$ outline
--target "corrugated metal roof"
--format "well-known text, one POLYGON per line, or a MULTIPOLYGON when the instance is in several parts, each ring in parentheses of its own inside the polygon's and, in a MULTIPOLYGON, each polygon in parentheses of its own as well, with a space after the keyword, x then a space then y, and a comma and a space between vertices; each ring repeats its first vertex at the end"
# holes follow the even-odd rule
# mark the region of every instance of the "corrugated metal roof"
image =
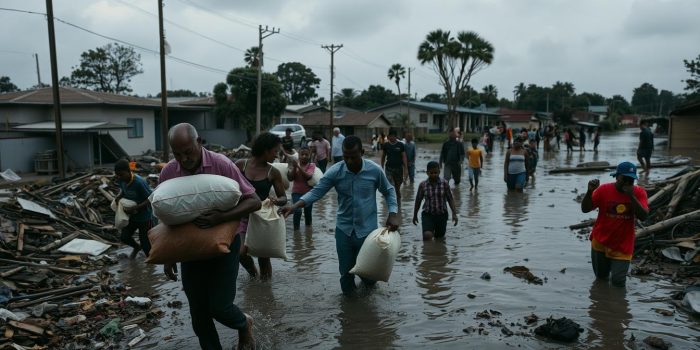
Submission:
MULTIPOLYGON (((414 106, 420 108, 442 112, 447 113, 448 111, 447 104, 427 102, 409 101, 404 100, 400 102, 403 105, 407 105, 414 106)), ((457 112, 462 113, 474 114, 495 115, 500 115, 497 113, 490 112, 487 110, 483 110, 464 107, 458 106, 456 109, 457 112)), ((371 112, 381 110, 399 104, 399 102, 395 102, 393 103, 371 109, 367 112, 371 112)))
MULTIPOLYGON (((92 131, 116 129, 127 129, 130 127, 126 125, 115 124, 103 121, 101 122, 76 122, 64 121, 62 124, 62 129, 67 132, 74 131, 92 131)), ((51 132, 55 132, 55 122, 51 121, 47 121, 45 122, 31 123, 13 127, 13 130, 22 131, 51 132)))

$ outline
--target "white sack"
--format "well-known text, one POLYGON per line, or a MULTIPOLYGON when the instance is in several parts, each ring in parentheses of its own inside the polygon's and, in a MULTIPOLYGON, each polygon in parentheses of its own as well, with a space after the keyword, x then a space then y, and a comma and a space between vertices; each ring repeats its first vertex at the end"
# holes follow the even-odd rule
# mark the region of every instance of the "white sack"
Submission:
POLYGON ((115 222, 114 227, 120 230, 128 225, 129 221, 129 215, 124 212, 124 208, 129 208, 137 205, 137 203, 133 201, 128 199, 122 198, 118 204, 113 200, 110 205, 111 209, 115 212, 115 222))
POLYGON ((316 167, 313 174, 312 178, 307 181, 307 184, 312 187, 318 184, 323 175, 323 172, 317 167, 316 167))
POLYGON ((88 254, 93 256, 97 256, 101 254, 105 251, 110 248, 110 245, 97 241, 93 240, 77 239, 73 239, 72 241, 59 248, 58 251, 63 253, 76 254, 88 254))
POLYGON ((190 222, 204 213, 214 210, 226 211, 236 206, 242 194, 236 181, 227 177, 208 174, 199 174, 190 176, 180 177, 168 180, 160 184, 149 197, 154 214, 164 225, 176 225, 190 222))
POLYGON ((350 273, 372 280, 388 282, 393 266, 399 251, 401 241, 398 231, 389 231, 388 228, 382 227, 371 232, 366 238, 361 248, 357 257, 355 266, 350 271, 350 273))
MULTIPOLYGON (((287 163, 282 163, 274 162, 276 163, 271 163, 273 167, 275 167, 281 174, 282 179, 283 181, 283 185, 285 189, 289 189, 290 183, 287 177, 288 172, 289 168, 287 163)), ((270 192, 274 194, 274 189, 270 192)))
POLYGON ((259 257, 276 258, 287 259, 286 248, 286 230, 284 217, 279 214, 275 205, 269 199, 265 199, 262 203, 261 209, 250 214, 246 233, 245 244, 247 247, 249 255, 259 257))

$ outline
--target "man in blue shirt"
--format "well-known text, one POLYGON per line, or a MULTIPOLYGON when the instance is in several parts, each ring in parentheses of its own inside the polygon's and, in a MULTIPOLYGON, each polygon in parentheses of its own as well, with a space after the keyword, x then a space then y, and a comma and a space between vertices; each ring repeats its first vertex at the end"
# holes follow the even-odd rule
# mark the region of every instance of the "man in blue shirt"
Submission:
MULTIPOLYGON (((339 263, 341 289, 346 296, 354 296, 356 287, 354 275, 348 272, 354 267, 358 253, 367 235, 378 228, 376 194, 378 189, 386 199, 389 213, 386 224, 390 231, 396 231, 400 223, 397 215, 398 207, 395 191, 382 170, 376 163, 363 159, 363 151, 361 139, 351 135, 344 139, 342 146, 344 160, 333 165, 324 175, 317 185, 293 205, 282 209, 285 218, 297 209, 310 205, 324 196, 332 188, 336 189, 338 201, 338 209, 336 221, 336 246, 339 263)), ((362 282, 367 286, 372 286, 377 282, 362 278, 362 282)))
POLYGON ((340 129, 336 127, 333 129, 332 146, 331 154, 334 164, 343 160, 343 152, 342 147, 345 136, 341 134, 340 129))
POLYGON ((147 232, 152 228, 153 220, 149 197, 152 191, 144 179, 132 172, 129 166, 129 162, 124 159, 120 159, 115 164, 114 168, 116 180, 121 191, 115 199, 115 203, 119 203, 122 198, 128 199, 138 204, 132 207, 125 207, 124 212, 129 215, 129 222, 127 226, 122 229, 120 240, 133 248, 131 255, 132 259, 136 257, 139 250, 143 249, 143 252, 148 256, 150 249, 150 243, 147 236, 147 232), (133 235, 138 229, 140 245, 133 240, 133 235))

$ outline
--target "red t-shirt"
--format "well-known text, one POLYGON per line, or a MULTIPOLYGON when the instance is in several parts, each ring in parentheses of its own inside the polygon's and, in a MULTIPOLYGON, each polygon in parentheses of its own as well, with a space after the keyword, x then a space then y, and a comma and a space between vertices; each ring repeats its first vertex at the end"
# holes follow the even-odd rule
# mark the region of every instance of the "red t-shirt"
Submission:
MULTIPOLYGON (((634 210, 632 206, 631 199, 628 195, 618 192, 614 183, 608 183, 602 185, 592 193, 592 201, 593 207, 599 209, 598 215, 591 234, 591 239, 612 250, 631 256, 634 250, 635 233, 634 210)), ((646 191, 642 188, 638 186, 634 186, 634 195, 642 206, 648 210, 648 203, 646 191)))

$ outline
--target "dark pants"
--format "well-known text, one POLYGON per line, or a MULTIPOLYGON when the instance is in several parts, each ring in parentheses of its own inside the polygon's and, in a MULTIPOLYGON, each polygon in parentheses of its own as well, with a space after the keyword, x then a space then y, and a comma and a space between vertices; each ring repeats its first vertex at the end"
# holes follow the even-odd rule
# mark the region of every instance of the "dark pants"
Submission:
POLYGON ((333 158, 333 162, 336 163, 337 163, 343 160, 343 156, 334 156, 333 158))
POLYGON ((317 160, 316 163, 317 167, 324 173, 325 173, 327 165, 328 165, 328 160, 327 158, 322 160, 317 160))
MULTIPOLYGON (((295 209, 293 216, 293 225, 294 229, 298 229, 300 226, 302 211, 303 210, 305 221, 305 225, 308 226, 312 225, 312 209, 313 205, 310 205, 303 208, 299 208, 295 209)), ((299 201, 303 194, 297 193, 292 193, 292 203, 299 201)))
POLYGON ((133 235, 138 229, 139 235, 139 239, 141 247, 146 256, 148 256, 151 248, 150 243, 147 236, 148 231, 153 227, 152 220, 141 222, 130 220, 128 225, 122 229, 121 234, 121 241, 126 244, 136 249, 140 245, 135 242, 133 235))
POLYGON ((446 235, 446 230, 448 217, 448 213, 436 214, 432 214, 424 211, 421 213, 422 229, 423 232, 432 232, 434 238, 442 238, 446 235))
POLYGON ((189 303, 193 329, 198 338, 202 349, 222 349, 213 319, 228 327, 244 332, 247 328, 247 320, 242 311, 233 303, 236 295, 236 284, 239 262, 239 254, 241 243, 240 235, 236 235, 234 241, 230 247, 231 252, 223 256, 207 260, 181 263, 182 279, 183 288, 189 303))
MULTIPOLYGON (((350 237, 337 228, 336 229, 335 235, 336 241, 336 247, 338 256, 341 288, 344 295, 349 296, 353 295, 356 287, 355 282, 355 275, 348 273, 354 266, 361 247, 366 237, 358 238, 354 230, 350 237)), ((376 284, 376 281, 363 278, 360 278, 365 285, 370 286, 376 284)))
POLYGON ((449 182, 450 179, 454 179, 454 184, 456 185, 460 184, 462 171, 460 163, 456 162, 452 162, 450 163, 445 163, 444 176, 445 180, 449 182))
POLYGON ((624 287, 626 283, 626 278, 630 265, 630 261, 622 260, 617 260, 606 257, 605 253, 591 249, 591 257, 592 265, 595 276, 599 279, 606 280, 610 279, 612 284, 619 287, 624 287))
POLYGON ((410 182, 413 183, 415 178, 415 163, 409 163, 408 166, 408 173, 410 182))

